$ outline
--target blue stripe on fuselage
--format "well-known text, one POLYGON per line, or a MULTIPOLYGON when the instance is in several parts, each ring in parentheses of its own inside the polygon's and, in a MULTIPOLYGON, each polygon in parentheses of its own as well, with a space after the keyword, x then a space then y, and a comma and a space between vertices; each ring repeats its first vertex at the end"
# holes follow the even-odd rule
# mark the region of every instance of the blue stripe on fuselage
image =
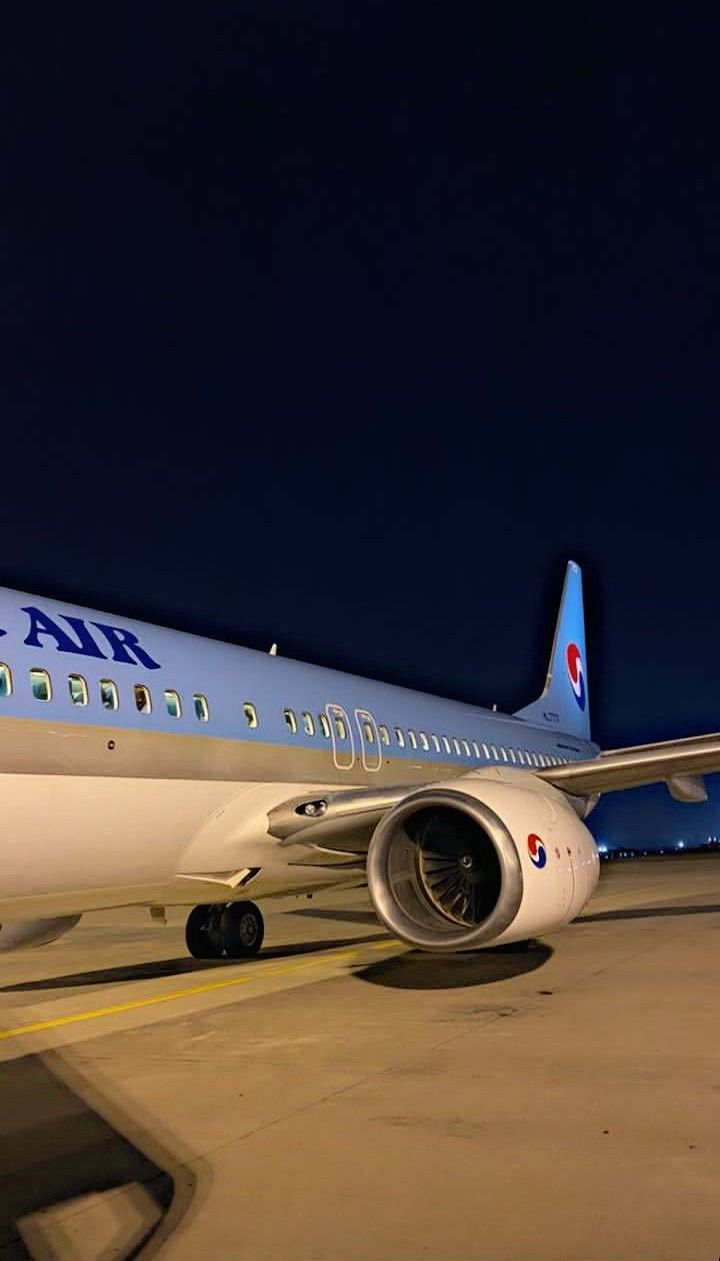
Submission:
POLYGON ((12 669, 13 694, 0 697, 0 717, 42 718, 52 713, 53 721, 202 735, 255 742, 330 748, 330 742, 319 734, 317 716, 330 703, 341 705, 352 724, 356 754, 360 749, 353 711, 367 710, 391 731, 391 745, 382 754, 395 760, 456 764, 465 768, 485 761, 441 749, 413 749, 407 742, 407 730, 557 756, 572 760, 595 756, 598 746, 486 709, 184 633, 0 588, 0 660, 12 669), (54 693, 49 703, 36 699, 31 692, 29 670, 35 666, 49 671, 54 693), (105 677, 115 681, 121 702, 117 711, 105 710, 99 700, 99 681, 105 677), (88 683, 89 705, 72 705, 66 677, 80 673, 88 683), (132 686, 145 683, 152 693, 152 714, 138 713, 132 686), (177 690, 182 700, 182 716, 176 720, 165 711, 163 689, 177 690), (196 691, 207 698, 210 716, 207 724, 196 719, 192 698, 196 691), (260 720, 257 729, 249 729, 242 709, 245 701, 253 702, 260 720), (304 709, 313 715, 317 734, 310 736, 303 731, 300 716, 304 709), (291 734, 282 711, 291 707, 298 717, 298 734, 291 734), (393 728, 405 731, 405 748, 398 747, 393 728))

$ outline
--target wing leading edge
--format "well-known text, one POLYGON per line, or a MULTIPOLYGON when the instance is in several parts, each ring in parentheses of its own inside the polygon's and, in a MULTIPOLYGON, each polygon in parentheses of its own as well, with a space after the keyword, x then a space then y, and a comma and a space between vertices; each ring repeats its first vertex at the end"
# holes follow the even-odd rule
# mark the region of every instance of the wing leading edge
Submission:
POLYGON ((588 796, 664 782, 675 799, 683 802, 704 801, 707 797, 702 775, 720 771, 720 732, 707 735, 604 751, 598 757, 534 772, 538 776, 573 795, 588 796))

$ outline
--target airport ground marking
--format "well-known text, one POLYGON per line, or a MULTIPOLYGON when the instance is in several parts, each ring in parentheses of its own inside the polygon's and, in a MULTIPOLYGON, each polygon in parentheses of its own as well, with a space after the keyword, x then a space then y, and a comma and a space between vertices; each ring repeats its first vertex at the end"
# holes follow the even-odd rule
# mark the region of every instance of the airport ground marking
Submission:
POLYGON ((251 983, 255 979, 271 976, 285 975, 301 971, 305 968, 355 958, 369 949, 380 950, 398 946, 398 942, 393 940, 374 943, 364 943, 362 947, 335 953, 325 954, 321 957, 277 968, 261 968, 252 975, 235 977, 172 991, 166 994, 156 995, 40 1021, 0 1031, 0 1040, 5 1040, 132 1011, 185 998, 251 983))

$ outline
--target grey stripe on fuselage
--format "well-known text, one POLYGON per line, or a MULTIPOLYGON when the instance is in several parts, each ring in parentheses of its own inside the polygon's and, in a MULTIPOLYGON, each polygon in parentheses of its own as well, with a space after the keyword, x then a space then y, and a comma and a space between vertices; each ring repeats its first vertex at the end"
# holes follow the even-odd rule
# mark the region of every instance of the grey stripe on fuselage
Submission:
POLYGON ((455 763, 384 757, 378 771, 367 771, 358 752, 351 768, 340 770, 335 766, 329 741, 317 748, 235 740, 112 727, 70 724, 18 718, 0 719, 0 773, 118 777, 150 779, 287 782, 336 785, 374 785, 413 784, 449 778, 480 767, 494 764, 466 758, 455 763))

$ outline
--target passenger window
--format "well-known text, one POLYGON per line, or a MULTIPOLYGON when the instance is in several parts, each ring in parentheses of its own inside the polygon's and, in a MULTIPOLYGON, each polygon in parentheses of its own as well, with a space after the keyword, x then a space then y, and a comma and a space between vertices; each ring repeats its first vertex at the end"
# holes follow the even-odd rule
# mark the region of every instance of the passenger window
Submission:
POLYGON ((345 741, 347 737, 346 725, 343 719, 340 715, 334 715, 334 720, 337 737, 341 740, 345 741))
POLYGON ((462 739, 463 750, 466 756, 470 758, 470 747, 468 742, 466 739, 462 739))
POLYGON ((304 733, 309 736, 314 736, 315 730, 314 722, 311 714, 307 711, 302 711, 302 720, 304 733))
POLYGON ((450 754, 451 752, 450 742, 448 737, 444 735, 442 738, 444 749, 447 754, 450 754))
POLYGON ((252 703, 247 701, 243 703, 243 711, 247 724, 250 729, 257 729, 259 725, 257 711, 255 705, 252 703))
POLYGON ((0 697, 6 697, 12 694, 12 675, 9 667, 5 663, 0 663, 0 697))
POLYGON ((380 724, 379 729, 380 738, 383 745, 388 746, 390 743, 390 737, 388 727, 384 724, 380 724))
POLYGON ((51 700, 52 692, 50 677, 46 670, 39 668, 31 668, 30 673, 30 679, 33 696, 38 700, 47 701, 51 700))
POLYGON ((492 743, 490 746, 492 758, 495 760, 498 758, 497 747, 492 743))
POLYGON ((508 758, 506 749, 505 748, 501 746, 500 751, 503 760, 507 762, 508 758))
POLYGON ((297 722, 294 710, 290 708, 285 708, 283 712, 285 721, 291 733, 296 735, 297 731, 297 722))
POLYGON ((182 710, 180 698, 178 692, 172 689, 165 689, 164 694, 164 699, 166 710, 169 716, 180 719, 182 710))
POLYGON ((209 709, 206 697, 202 694, 196 693, 193 697, 194 706, 196 717, 199 721, 207 722, 209 718, 209 709))
POLYGON ((452 743, 454 750, 457 755, 461 754, 460 744, 457 738, 453 737, 452 739, 452 743))
POLYGON ((367 745, 373 745, 375 741, 375 734, 371 723, 367 721, 363 721, 363 729, 365 741, 367 745))
POLYGON ((101 703, 103 707, 109 710, 116 710, 118 707, 118 693, 116 685, 112 680, 105 679, 101 679, 99 683, 101 703))
POLYGON ((515 763, 516 761, 515 751, 511 748, 509 751, 509 754, 511 762, 515 763))
POLYGON ((68 677, 68 682, 70 698, 73 705, 87 705, 88 701, 88 691, 86 682, 83 676, 76 674, 70 674, 68 677))
POLYGON ((413 749, 417 749, 417 738, 415 733, 413 729, 408 729, 408 733, 409 739, 410 744, 413 749))
POLYGON ((422 730, 419 734, 420 743, 423 750, 428 752, 429 748, 429 742, 426 734, 422 730))
POLYGON ((397 743, 400 748, 405 748, 405 739, 403 731, 400 727, 395 727, 395 734, 397 743))
POLYGON ((479 747, 477 741, 473 740, 472 745, 473 753, 476 759, 480 759, 481 755, 479 747))
POLYGON ((435 752, 440 753, 440 742, 438 737, 436 734, 432 734, 431 739, 435 752))
POLYGON ((323 737, 330 740, 331 735, 329 723, 326 714, 321 712, 318 716, 321 730, 323 737))
POLYGON ((150 693, 147 686, 137 683, 134 687, 134 694, 136 706, 139 713, 146 714, 150 714, 152 706, 150 693))

